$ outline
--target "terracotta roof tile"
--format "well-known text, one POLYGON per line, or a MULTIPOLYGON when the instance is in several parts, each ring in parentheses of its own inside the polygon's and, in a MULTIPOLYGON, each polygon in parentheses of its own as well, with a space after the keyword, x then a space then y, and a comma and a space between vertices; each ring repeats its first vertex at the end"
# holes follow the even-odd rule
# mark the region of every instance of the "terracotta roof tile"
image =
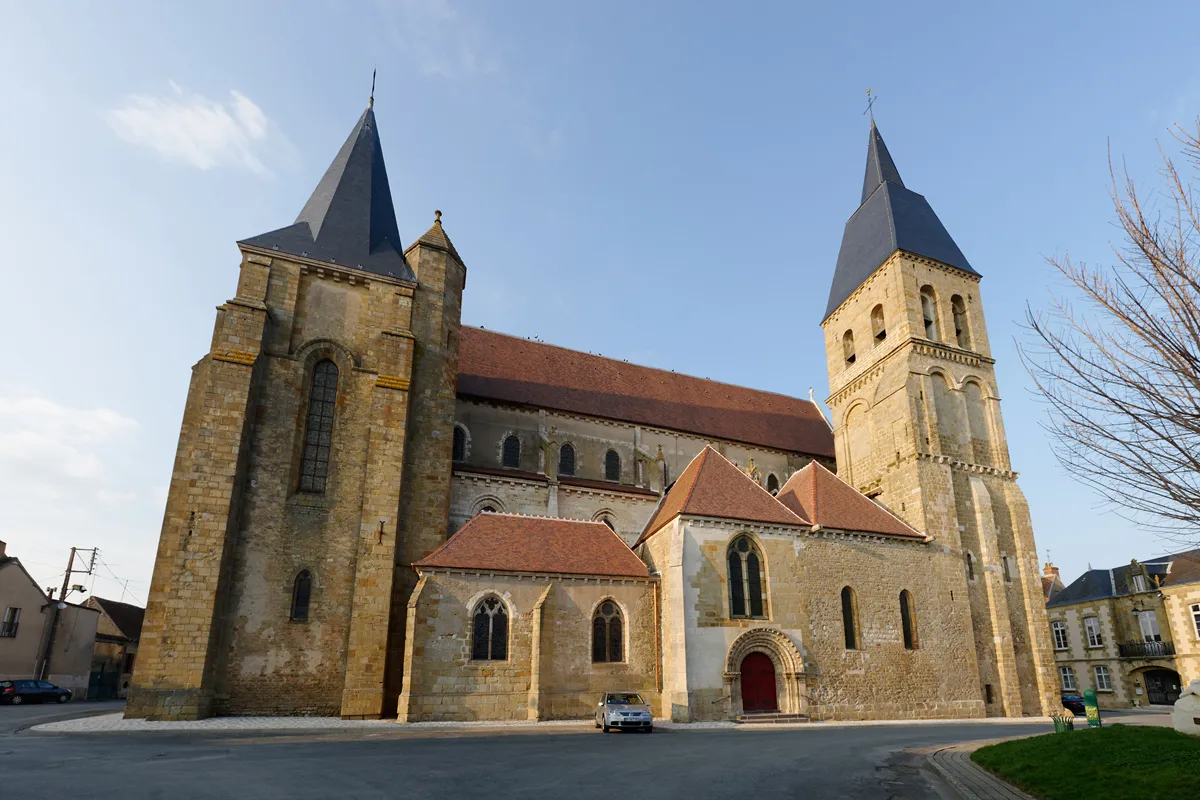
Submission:
POLYGON ((414 567, 436 567, 513 572, 648 577, 648 568, 618 535, 601 522, 493 513, 481 513, 473 518, 432 554, 414 563, 414 567))
POLYGON ((677 516, 685 514, 772 524, 807 525, 806 520, 781 504, 763 488, 710 446, 706 446, 689 464, 662 501, 638 541, 642 542, 677 516))
POLYGON ((776 495, 779 501, 793 511, 823 527, 868 533, 875 533, 924 539, 924 535, 911 527, 889 511, 855 489, 817 462, 811 462, 807 466, 793 474, 776 495))
POLYGON ((833 435, 813 402, 773 393, 745 388, 633 364, 466 326, 461 329, 458 384, 458 394, 659 427, 794 452, 833 457, 833 435))

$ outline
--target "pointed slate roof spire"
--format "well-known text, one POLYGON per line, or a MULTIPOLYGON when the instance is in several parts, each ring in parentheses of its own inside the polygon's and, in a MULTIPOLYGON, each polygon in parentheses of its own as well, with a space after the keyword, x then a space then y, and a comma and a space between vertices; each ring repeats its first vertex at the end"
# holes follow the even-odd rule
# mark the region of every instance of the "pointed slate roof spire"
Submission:
POLYGON ((872 193, 885 181, 904 187, 904 183, 901 178, 883 139, 872 118, 870 133, 867 161, 862 194, 860 204, 865 203, 872 193))
POLYGON ((867 162, 861 205, 846 224, 825 314, 826 319, 880 266, 898 250, 925 257, 978 276, 924 197, 906 188, 878 129, 872 121, 868 146, 867 162))
POLYGON ((293 225, 244 240, 238 243, 351 267, 404 280, 416 280, 404 257, 372 102, 360 118, 300 213, 293 225))

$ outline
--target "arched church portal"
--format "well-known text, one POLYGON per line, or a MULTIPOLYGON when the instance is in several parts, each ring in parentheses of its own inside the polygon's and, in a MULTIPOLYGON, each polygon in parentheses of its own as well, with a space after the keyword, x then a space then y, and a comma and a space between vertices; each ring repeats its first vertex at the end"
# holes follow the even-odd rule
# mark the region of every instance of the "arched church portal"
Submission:
POLYGON ((806 680, 802 656, 791 639, 777 629, 757 628, 740 635, 730 647, 724 674, 728 717, 733 718, 746 714, 763 713, 807 714, 806 680))

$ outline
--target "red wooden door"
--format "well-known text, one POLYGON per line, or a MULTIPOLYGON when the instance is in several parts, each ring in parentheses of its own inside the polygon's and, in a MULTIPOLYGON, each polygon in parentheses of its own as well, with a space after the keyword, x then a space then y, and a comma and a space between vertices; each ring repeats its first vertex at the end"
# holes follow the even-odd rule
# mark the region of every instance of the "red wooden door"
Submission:
POLYGON ((741 665, 741 687, 743 711, 747 713, 758 712, 772 712, 778 710, 776 690, 775 668, 770 658, 762 653, 751 653, 746 656, 741 665))

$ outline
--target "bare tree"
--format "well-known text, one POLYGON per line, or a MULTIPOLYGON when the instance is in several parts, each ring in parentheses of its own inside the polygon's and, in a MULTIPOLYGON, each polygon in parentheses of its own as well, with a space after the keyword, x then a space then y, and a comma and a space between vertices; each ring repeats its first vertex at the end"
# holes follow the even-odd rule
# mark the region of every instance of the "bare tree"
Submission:
POLYGON ((1118 513, 1180 541, 1200 542, 1200 209, 1195 196, 1196 177, 1200 170, 1200 118, 1195 133, 1178 126, 1172 133, 1182 146, 1187 165, 1183 174, 1162 147, 1162 189, 1140 194, 1126 168, 1118 172, 1110 161, 1111 195, 1121 236, 1112 265, 1096 269, 1063 257, 1048 260, 1067 280, 1073 300, 1057 296, 1047 311, 1026 310, 1031 339, 1020 355, 1049 409, 1047 428, 1054 438, 1056 455, 1069 472, 1098 491, 1118 513))

